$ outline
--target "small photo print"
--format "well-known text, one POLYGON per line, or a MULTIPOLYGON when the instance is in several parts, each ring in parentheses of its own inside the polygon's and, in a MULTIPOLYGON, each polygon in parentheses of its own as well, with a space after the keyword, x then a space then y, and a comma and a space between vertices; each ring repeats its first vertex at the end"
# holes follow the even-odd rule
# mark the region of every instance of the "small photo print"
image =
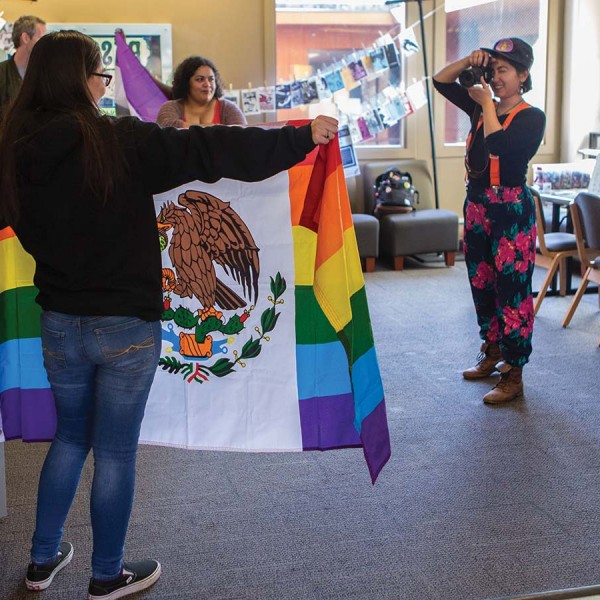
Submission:
POLYGON ((345 90, 351 90, 359 86, 360 86, 360 82, 355 79, 352 72, 348 66, 344 66, 340 72, 344 86, 345 90))
POLYGON ((399 60, 397 48, 394 43, 390 43, 385 46, 384 49, 387 61, 390 68, 399 66, 399 60))
POLYGON ((348 127, 351 140, 353 144, 358 144, 363 141, 363 139, 356 118, 351 118, 348 122, 348 127))
POLYGON ((254 89, 249 90, 242 90, 242 108, 243 112, 247 115, 255 115, 261 113, 258 92, 254 89))
POLYGON ((345 176, 348 177, 355 176, 360 174, 360 168, 352 142, 349 129, 347 125, 340 127, 338 132, 338 136, 343 167, 345 176))
POLYGON ((370 131, 369 126, 365 118, 361 116, 357 120, 357 125, 360 135, 362 141, 366 141, 372 139, 374 136, 372 132, 370 131))
POLYGON ((340 90, 344 89, 344 83, 339 68, 329 73, 325 74, 324 78, 326 82, 327 86, 331 93, 334 93, 340 90))
POLYGON ((397 112, 393 106, 393 103, 389 101, 386 101, 382 104, 378 104, 375 109, 380 120, 384 128, 390 128, 398 122, 397 112))
POLYGON ((229 101, 234 103, 241 108, 240 95, 241 97, 240 90, 228 89, 223 91, 223 98, 229 101))
POLYGON ((378 48, 370 52, 370 56, 372 67, 374 72, 380 72, 385 70, 389 68, 384 48, 378 48))
POLYGON ((364 68, 367 74, 367 77, 371 79, 372 78, 376 75, 373 69, 373 67, 371 59, 369 55, 364 55, 361 59, 364 68))
POLYGON ((348 67, 352 76, 355 81, 359 81, 367 76, 367 71, 362 61, 363 60, 357 60, 349 63, 348 67))
POLYGON ((350 174, 346 173, 346 169, 355 169, 358 167, 358 163, 356 157, 353 146, 349 145, 340 149, 343 167, 347 176, 359 175, 359 172, 354 172, 350 174))
POLYGON ((340 148, 347 146, 352 145, 352 142, 348 125, 341 125, 338 132, 338 137, 340 148))
POLYGON ((14 48, 12 38, 12 24, 9 24, 0 17, 0 24, 3 20, 5 23, 4 27, 0 29, 0 49, 7 53, 13 52, 14 48))
POLYGON ((395 101, 394 99, 390 99, 384 104, 386 112, 390 113, 390 118, 394 123, 394 124, 398 122, 401 118, 395 101))
POLYGON ((362 116, 365 120, 372 135, 375 135, 384 129, 384 127, 381 121, 377 112, 377 111, 370 109, 365 111, 362 116))
POLYGON ((427 104, 427 97, 425 87, 423 81, 419 81, 409 86, 406 90, 406 95, 413 109, 413 110, 417 110, 423 106, 427 104))
POLYGON ((281 84, 275 86, 275 100, 277 109, 287 109, 291 108, 291 93, 290 84, 281 84))
POLYGON ((275 88, 271 86, 269 87, 263 87, 258 90, 259 94, 259 100, 260 110, 263 112, 275 111, 275 88))
POLYGON ((300 81, 295 81, 290 84, 291 92, 291 106, 294 107, 303 105, 302 85, 300 81))
POLYGON ((317 88, 316 78, 312 78, 310 79, 300 81, 301 85, 303 100, 303 104, 309 104, 319 98, 317 88))
POLYGON ((408 99, 404 94, 399 94, 394 100, 394 104, 398 113, 399 118, 403 118, 413 113, 414 112, 408 99))
POLYGON ((400 47, 402 54, 407 56, 418 52, 420 48, 417 42, 415 34, 412 27, 402 31, 398 36, 399 47, 400 47))
POLYGON ((330 99, 332 96, 331 90, 330 90, 324 77, 320 76, 314 77, 314 79, 319 100, 330 99))

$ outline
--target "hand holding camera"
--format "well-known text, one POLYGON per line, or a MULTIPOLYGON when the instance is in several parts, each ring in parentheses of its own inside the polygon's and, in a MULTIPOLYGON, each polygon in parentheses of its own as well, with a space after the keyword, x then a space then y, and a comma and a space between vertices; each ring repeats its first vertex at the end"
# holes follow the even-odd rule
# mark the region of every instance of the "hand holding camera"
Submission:
POLYGON ((493 69, 491 65, 491 57, 486 51, 479 49, 472 52, 468 59, 470 64, 469 68, 465 69, 460 73, 458 78, 460 85, 466 88, 470 88, 481 83, 482 76, 484 81, 489 84, 493 77, 493 69))

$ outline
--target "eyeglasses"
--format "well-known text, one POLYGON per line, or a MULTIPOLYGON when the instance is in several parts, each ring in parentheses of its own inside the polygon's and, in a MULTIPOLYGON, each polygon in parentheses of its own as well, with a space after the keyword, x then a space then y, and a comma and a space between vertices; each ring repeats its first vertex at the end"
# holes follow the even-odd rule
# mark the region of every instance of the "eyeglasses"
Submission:
POLYGON ((108 74, 102 73, 95 73, 94 71, 91 75, 100 77, 104 79, 105 86, 108 87, 110 84, 113 77, 113 76, 108 74))

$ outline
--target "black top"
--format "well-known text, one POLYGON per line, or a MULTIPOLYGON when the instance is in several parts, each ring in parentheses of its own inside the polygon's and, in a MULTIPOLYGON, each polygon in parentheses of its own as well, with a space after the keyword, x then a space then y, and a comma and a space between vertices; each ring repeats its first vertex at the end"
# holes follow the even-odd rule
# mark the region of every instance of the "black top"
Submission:
POLYGON ((2 111, 7 103, 8 104, 17 93, 21 85, 22 79, 14 60, 14 56, 0 63, 0 114, 2 111))
POLYGON ((36 261, 34 283, 39 289, 37 300, 43 309, 78 315, 113 315, 136 316, 146 320, 159 320, 162 310, 161 259, 153 196, 197 179, 211 183, 223 177, 244 181, 261 181, 300 162, 314 147, 310 125, 267 130, 255 127, 192 127, 187 130, 164 128, 129 117, 111 120, 131 173, 116 195, 105 204, 91 196, 83 181, 81 154, 81 136, 73 118, 36 113, 32 118, 33 139, 17 147, 21 219, 13 229, 24 248, 36 261), (40 130, 37 123, 45 123, 40 130))
MULTIPOLYGON (((531 107, 518 112, 507 129, 497 131, 484 138, 483 126, 480 127, 472 141, 468 156, 469 164, 474 171, 483 172, 480 177, 468 175, 468 189, 475 191, 483 191, 490 186, 489 161, 489 153, 499 156, 500 162, 500 182, 502 186, 514 187, 526 185, 528 164, 539 148, 545 131, 545 114, 539 108, 531 107)), ((466 89, 456 83, 447 84, 439 82, 434 79, 433 83, 435 88, 452 103, 468 114, 471 121, 476 110, 480 105, 470 98, 466 89)), ((498 118, 501 125, 508 115, 503 115, 498 118)))

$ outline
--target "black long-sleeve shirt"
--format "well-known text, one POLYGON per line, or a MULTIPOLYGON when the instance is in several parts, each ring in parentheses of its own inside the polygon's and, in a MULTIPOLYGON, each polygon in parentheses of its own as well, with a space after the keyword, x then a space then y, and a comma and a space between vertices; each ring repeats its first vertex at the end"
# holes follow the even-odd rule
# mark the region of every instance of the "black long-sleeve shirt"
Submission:
POLYGON ((114 120, 113 124, 129 170, 128 176, 114 197, 104 204, 92 195, 83 180, 81 155, 82 141, 78 127, 70 117, 57 117, 44 124, 26 148, 18 149, 21 217, 13 229, 24 248, 36 261, 34 281, 39 290, 37 301, 43 309, 78 315, 118 315, 135 316, 148 320, 159 320, 162 310, 161 261, 153 195, 197 179, 212 183, 224 177, 245 181, 260 181, 292 166, 304 158, 314 147, 310 125, 272 129, 215 126, 210 128, 192 127, 187 130, 164 128, 129 117, 114 120))
MULTIPOLYGON (((468 160, 473 171, 482 172, 480 177, 468 176, 469 190, 481 191, 490 186, 489 153, 500 157, 500 185, 512 187, 522 186, 526 184, 528 164, 539 148, 545 131, 545 114, 539 108, 531 107, 518 112, 507 129, 494 132, 484 138, 483 125, 478 130, 469 149, 468 160)), ((451 102, 466 113, 472 119, 478 104, 470 98, 466 89, 455 83, 442 83, 433 79, 434 87, 451 102)), ((508 115, 501 115, 499 119, 500 125, 504 123, 508 115)))
POLYGON ((17 93, 20 87, 22 79, 18 69, 14 61, 14 56, 0 63, 0 114, 4 108, 13 98, 17 93))

